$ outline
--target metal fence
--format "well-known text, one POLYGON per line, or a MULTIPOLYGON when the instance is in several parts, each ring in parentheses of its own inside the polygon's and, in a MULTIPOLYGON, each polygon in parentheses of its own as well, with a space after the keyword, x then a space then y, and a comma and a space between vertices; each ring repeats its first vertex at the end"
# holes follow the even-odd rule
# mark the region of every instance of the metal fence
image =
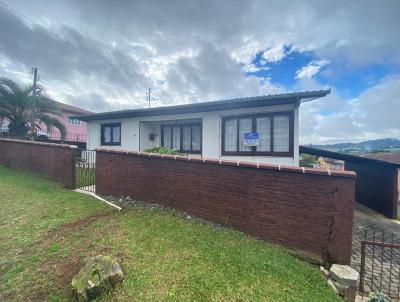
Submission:
MULTIPOLYGON (((79 142, 86 142, 86 134, 76 133, 67 131, 64 138, 63 139, 64 141, 79 142)), ((38 138, 51 140, 61 140, 61 133, 57 130, 50 130, 52 131, 42 132, 38 132, 38 138)))
POLYGON ((359 291, 362 297, 366 296, 371 292, 381 292, 389 296, 394 301, 400 301, 400 245, 399 234, 391 233, 386 233, 380 230, 372 229, 365 232, 364 236, 364 240, 361 241, 361 253, 360 280, 359 291))
MULTIPOLYGON (((86 134, 77 133, 71 132, 66 132, 64 137, 62 140, 61 134, 58 130, 46 131, 42 131, 38 130, 35 135, 35 140, 44 142, 49 141, 60 142, 83 143, 85 143, 87 138, 86 134)), ((12 138, 19 139, 25 139, 30 140, 30 136, 29 132, 21 136, 11 136, 8 131, 8 128, 2 127, 0 124, 0 137, 12 138)))
POLYGON ((76 183, 76 188, 79 189, 95 193, 96 191, 95 183, 96 177, 95 169, 96 157, 96 150, 88 150, 76 149, 75 159, 76 183))

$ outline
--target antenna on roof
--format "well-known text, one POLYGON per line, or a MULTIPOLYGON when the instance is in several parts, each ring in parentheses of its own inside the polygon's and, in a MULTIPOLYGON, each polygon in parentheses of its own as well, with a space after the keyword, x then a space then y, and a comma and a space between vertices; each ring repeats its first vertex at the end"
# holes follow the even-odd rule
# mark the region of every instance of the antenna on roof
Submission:
POLYGON ((148 106, 150 109, 151 105, 151 88, 149 88, 147 92, 146 90, 146 94, 148 101, 148 106))
POLYGON ((146 91, 146 98, 148 102, 148 108, 151 108, 151 102, 157 99, 151 96, 152 93, 151 88, 148 88, 148 91, 146 91))

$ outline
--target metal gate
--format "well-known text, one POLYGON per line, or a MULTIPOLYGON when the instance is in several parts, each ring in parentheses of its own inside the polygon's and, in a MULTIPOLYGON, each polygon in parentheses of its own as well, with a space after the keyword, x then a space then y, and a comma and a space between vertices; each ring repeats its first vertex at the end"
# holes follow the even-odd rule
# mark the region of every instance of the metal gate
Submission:
POLYGON ((95 150, 87 150, 77 149, 75 156, 75 162, 76 184, 76 188, 78 189, 87 191, 95 193, 96 191, 95 184, 96 176, 95 172, 96 152, 95 150))
POLYGON ((361 241, 361 256, 360 279, 359 292, 363 297, 368 295, 371 292, 381 292, 389 296, 394 301, 400 301, 400 245, 398 241, 398 234, 393 233, 385 234, 384 232, 373 230, 372 236, 367 236, 367 232, 365 235, 364 240, 361 241))

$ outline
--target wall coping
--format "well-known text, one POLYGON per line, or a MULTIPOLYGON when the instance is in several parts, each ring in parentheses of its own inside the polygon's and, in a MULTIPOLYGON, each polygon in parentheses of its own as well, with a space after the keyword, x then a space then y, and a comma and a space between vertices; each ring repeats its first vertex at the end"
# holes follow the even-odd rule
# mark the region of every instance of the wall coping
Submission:
POLYGON ((290 166, 269 164, 240 161, 226 160, 214 158, 195 157, 178 155, 173 155, 153 153, 139 151, 119 150, 112 149, 106 148, 99 148, 95 151, 105 153, 112 153, 151 158, 155 158, 171 160, 187 161, 192 162, 212 164, 231 166, 244 167, 250 168, 271 170, 278 171, 295 173, 304 174, 309 174, 339 177, 356 178, 357 174, 352 171, 338 171, 336 170, 332 171, 328 169, 298 167, 290 166))
POLYGON ((12 139, 0 138, 0 142, 20 143, 23 144, 38 145, 51 147, 64 148, 75 149, 78 147, 74 145, 63 144, 51 143, 40 142, 32 141, 20 140, 16 139, 12 139))

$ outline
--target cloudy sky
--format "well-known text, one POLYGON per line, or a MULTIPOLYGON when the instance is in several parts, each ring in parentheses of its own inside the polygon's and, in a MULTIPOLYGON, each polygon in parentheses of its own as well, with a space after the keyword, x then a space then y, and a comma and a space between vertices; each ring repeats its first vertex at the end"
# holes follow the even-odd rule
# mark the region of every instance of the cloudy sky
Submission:
POLYGON ((49 94, 58 100, 98 112, 130 108, 142 108, 147 106, 145 92, 148 87, 152 87, 154 99, 153 106, 160 106, 286 92, 331 88, 332 92, 329 97, 302 105, 300 120, 301 143, 327 143, 391 137, 400 137, 400 0, 313 1, 231 0, 177 1, 120 1, 94 0, 44 1, 0 0, 0 76, 6 76, 22 83, 32 82, 31 66, 37 66, 42 84, 49 94))

